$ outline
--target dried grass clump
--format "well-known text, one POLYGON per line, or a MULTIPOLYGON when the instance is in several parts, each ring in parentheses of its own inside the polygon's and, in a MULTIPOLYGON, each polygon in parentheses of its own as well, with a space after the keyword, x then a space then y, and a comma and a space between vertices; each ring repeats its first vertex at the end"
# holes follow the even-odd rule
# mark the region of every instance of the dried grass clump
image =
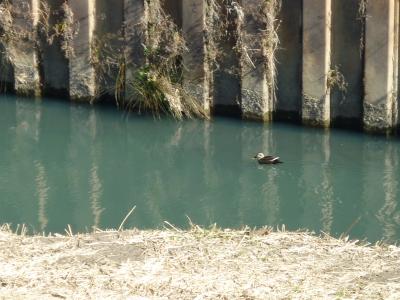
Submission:
POLYGON ((400 295, 400 247, 379 244, 369 246, 345 239, 336 239, 325 235, 318 237, 306 232, 272 231, 269 227, 258 230, 224 230, 214 227, 207 230, 194 225, 188 230, 181 230, 171 226, 163 230, 97 231, 91 234, 73 234, 71 227, 65 236, 57 235, 49 237, 16 235, 4 226, 0 231, 0 297, 11 298, 59 298, 94 299, 98 298, 161 299, 339 299, 398 299, 400 295))
MULTIPOLYGON (((28 3, 19 3, 19 5, 12 4, 7 0, 3 0, 5 1, 0 2, 0 43, 3 47, 7 49, 11 47, 15 42, 33 42, 35 37, 35 28, 28 29, 24 28, 15 23, 15 17, 27 19, 32 18, 32 14, 30 12, 30 8, 28 3)), ((12 64, 13 62, 10 54, 9 53, 10 60, 12 64)))
POLYGON ((57 9, 51 9, 49 5, 46 2, 42 1, 40 2, 39 19, 38 30, 43 39, 50 45, 52 45, 56 39, 60 42, 61 48, 64 54, 67 59, 73 57, 75 54, 72 45, 72 41, 74 37, 79 29, 79 22, 74 23, 73 17, 73 13, 71 9, 66 1, 57 9), (52 25, 50 19, 54 18, 58 22, 52 25))
POLYGON ((208 118, 208 114, 197 100, 182 86, 182 56, 187 49, 181 33, 171 18, 162 9, 161 1, 145 1, 146 20, 132 22, 128 20, 121 29, 121 33, 98 36, 93 40, 91 62, 95 69, 98 82, 102 83, 96 91, 96 100, 105 95, 114 95, 117 106, 130 111, 149 112, 158 117, 162 114, 170 115, 177 119, 197 117, 208 118), (142 49, 134 56, 140 56, 139 52, 144 54, 140 62, 132 62, 126 56, 132 51, 126 47, 133 47, 125 40, 121 39, 127 32, 131 35, 136 35, 137 41, 142 40, 142 49), (113 70, 117 70, 116 75, 113 81, 108 79, 113 70), (127 77, 128 70, 134 73, 127 77))
MULTIPOLYGON (((197 117, 208 118, 208 115, 200 103, 185 90, 182 84, 182 55, 188 50, 181 33, 171 18, 163 11, 160 1, 148 1, 148 19, 144 49, 145 63, 136 70, 132 77, 125 79, 125 94, 118 103, 129 110, 145 111, 149 111, 158 117, 162 114, 168 114, 177 119, 197 117)), ((134 67, 126 65, 126 68, 134 67)))
POLYGON ((12 15, 12 6, 9 1, 4 1, 0 2, 0 42, 3 44, 7 43, 7 42, 13 38, 12 35, 15 34, 12 29, 13 22, 12 15))
POLYGON ((333 68, 328 71, 327 78, 327 94, 332 88, 336 87, 342 94, 342 98, 344 101, 347 90, 348 84, 344 76, 340 71, 338 66, 334 66, 334 68, 333 68))

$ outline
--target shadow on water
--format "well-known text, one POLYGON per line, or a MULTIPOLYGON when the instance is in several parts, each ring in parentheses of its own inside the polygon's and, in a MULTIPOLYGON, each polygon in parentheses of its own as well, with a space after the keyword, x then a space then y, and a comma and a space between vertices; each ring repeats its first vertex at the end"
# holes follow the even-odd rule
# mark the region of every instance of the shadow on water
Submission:
POLYGON ((1 97, 0 105, 0 223, 28 224, 32 231, 63 232, 69 223, 76 232, 90 230, 94 227, 117 228, 128 211, 136 204, 135 213, 125 223, 125 227, 160 228, 165 220, 182 227, 188 224, 187 216, 195 223, 206 226, 215 223, 223 227, 278 225, 284 224, 291 230, 302 228, 339 235, 347 231, 352 238, 394 241, 400 240, 400 211, 398 205, 400 198, 399 176, 400 143, 397 138, 388 138, 338 130, 325 131, 286 124, 263 124, 239 121, 227 118, 218 118, 210 122, 196 121, 177 122, 170 119, 155 120, 147 115, 130 117, 113 110, 46 100, 41 102, 1 97), (277 166, 260 166, 251 158, 258 151, 279 155, 285 163, 277 166))

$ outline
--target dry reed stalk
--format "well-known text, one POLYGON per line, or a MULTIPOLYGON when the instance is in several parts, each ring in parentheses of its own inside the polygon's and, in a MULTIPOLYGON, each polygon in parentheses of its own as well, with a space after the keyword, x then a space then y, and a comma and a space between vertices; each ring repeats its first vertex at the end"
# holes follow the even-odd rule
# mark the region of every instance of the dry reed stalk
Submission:
POLYGON ((136 206, 134 206, 128 213, 123 220, 120 225, 118 229, 118 231, 121 231, 123 228, 123 226, 126 221, 136 208, 136 206))

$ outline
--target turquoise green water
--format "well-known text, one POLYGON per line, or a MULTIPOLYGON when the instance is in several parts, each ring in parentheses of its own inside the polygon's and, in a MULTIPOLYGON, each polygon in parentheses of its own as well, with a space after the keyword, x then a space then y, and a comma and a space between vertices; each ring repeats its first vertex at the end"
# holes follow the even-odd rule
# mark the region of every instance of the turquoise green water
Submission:
POLYGON ((354 238, 366 238, 372 241, 383 239, 393 242, 400 240, 400 166, 400 143, 398 138, 388 138, 336 130, 326 131, 285 124, 266 125, 230 119, 217 118, 211 122, 193 121, 177 122, 169 119, 155 120, 151 117, 128 117, 113 109, 73 105, 59 101, 49 100, 42 102, 1 97, 0 102, 0 223, 25 224, 34 232, 63 232, 69 223, 74 231, 90 231, 93 226, 103 228, 117 228, 130 209, 136 204, 136 209, 126 222, 124 227, 161 228, 164 220, 181 227, 187 226, 189 217, 194 223, 206 226, 215 223, 222 227, 277 225, 285 224, 288 229, 304 228, 338 235, 346 231, 354 238), (279 155, 285 163, 277 166, 260 166, 251 158, 258 151, 279 155))

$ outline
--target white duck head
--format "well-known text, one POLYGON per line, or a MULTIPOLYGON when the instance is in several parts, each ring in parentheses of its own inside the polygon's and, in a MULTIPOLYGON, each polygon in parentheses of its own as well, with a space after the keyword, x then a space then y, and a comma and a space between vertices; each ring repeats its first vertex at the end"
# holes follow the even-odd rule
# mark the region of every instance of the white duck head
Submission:
POLYGON ((258 159, 258 160, 263 158, 266 156, 262 153, 257 153, 257 154, 254 158, 258 159))

